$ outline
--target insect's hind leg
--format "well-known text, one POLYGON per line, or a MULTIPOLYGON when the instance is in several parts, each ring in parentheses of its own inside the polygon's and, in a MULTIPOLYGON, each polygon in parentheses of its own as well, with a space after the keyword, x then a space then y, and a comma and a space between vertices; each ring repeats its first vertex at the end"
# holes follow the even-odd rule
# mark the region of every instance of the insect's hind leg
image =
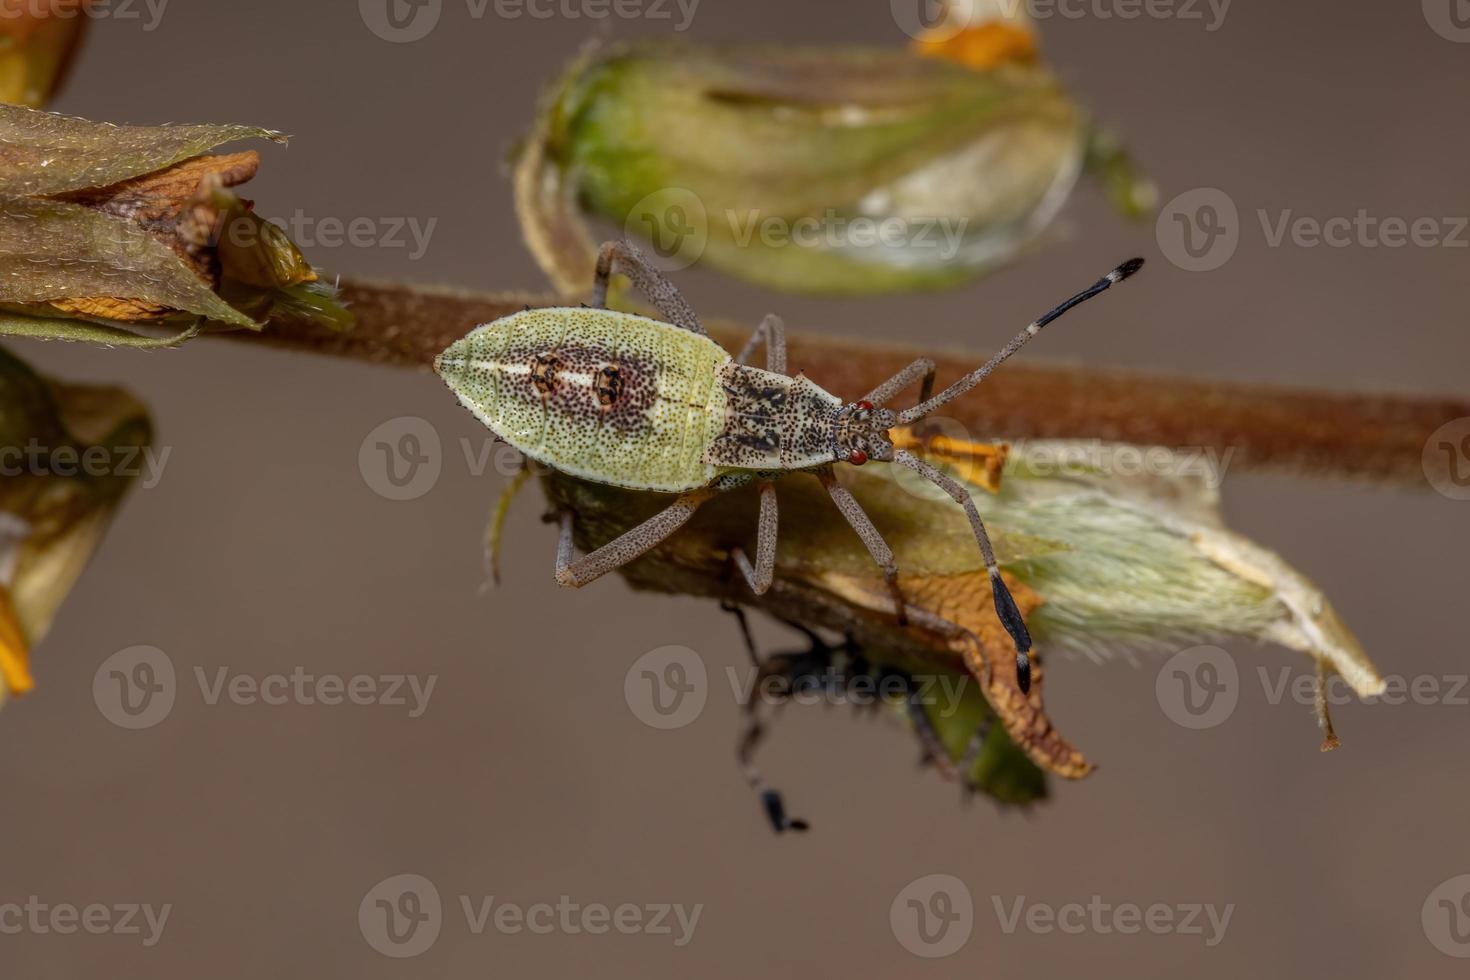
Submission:
POLYGON ((767 370, 773 373, 785 375, 787 371, 787 351, 784 330, 784 321, 775 313, 767 315, 758 326, 745 346, 734 359, 737 364, 745 365, 763 339, 766 343, 767 351, 767 370))
POLYGON ((634 285, 670 323, 701 336, 708 336, 697 316, 679 291, 659 270, 652 266, 639 248, 625 240, 607 241, 600 247, 596 267, 591 306, 595 308, 606 308, 610 279, 615 269, 627 275, 634 285))
POLYGON ((898 569, 892 550, 853 495, 838 482, 832 467, 828 465, 815 471, 818 478, 840 511, 861 539, 875 562, 883 568, 885 579, 894 600, 896 615, 900 625, 908 625, 908 608, 898 583, 898 569))
POLYGON ((647 553, 681 528, 700 507, 719 491, 712 488, 704 488, 680 495, 672 505, 583 557, 573 560, 574 515, 569 510, 559 514, 560 532, 555 567, 556 578, 559 584, 568 587, 581 587, 647 553))

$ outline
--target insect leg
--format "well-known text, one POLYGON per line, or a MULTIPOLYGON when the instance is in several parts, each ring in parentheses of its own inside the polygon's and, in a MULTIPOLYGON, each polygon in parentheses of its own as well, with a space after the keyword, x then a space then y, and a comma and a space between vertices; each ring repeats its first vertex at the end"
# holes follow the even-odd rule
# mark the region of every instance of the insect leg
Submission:
POLYGON ((744 706, 746 723, 737 747, 737 759, 743 775, 751 789, 757 793, 763 809, 775 832, 781 833, 787 830, 804 831, 808 829, 807 821, 787 816, 781 793, 767 784, 755 766, 755 755, 767 731, 760 712, 763 701, 766 681, 773 678, 785 679, 788 693, 797 676, 814 655, 819 656, 825 652, 823 643, 813 635, 813 653, 806 655, 773 655, 761 663, 748 631, 742 623, 751 657, 758 665, 756 676, 744 706))
POLYGON ((732 549, 731 556, 751 589, 757 595, 763 595, 769 588, 773 579, 778 531, 778 504, 774 482, 762 479, 759 483, 760 501, 756 560, 754 567, 742 548, 732 549))
POLYGON ((945 779, 950 780, 956 778, 956 772, 947 750, 937 732, 923 702, 922 687, 913 683, 910 677, 903 675, 905 686, 905 710, 923 751, 921 762, 932 763, 945 779))
POLYGON ((773 313, 764 318, 738 356, 734 359, 737 364, 745 364, 763 339, 767 346, 767 370, 782 375, 787 374, 786 344, 784 330, 784 321, 777 315, 773 313))
POLYGON ((487 530, 485 545, 485 559, 494 585, 498 586, 501 581, 501 566, 500 559, 503 531, 511 503, 532 473, 527 460, 522 456, 519 468, 505 487, 499 497, 487 530))
POLYGON ((973 778, 973 770, 981 755, 988 740, 995 715, 987 715, 970 737, 961 761, 959 770, 966 797, 970 796, 980 788, 973 778))
POLYGON ((569 587, 581 587, 645 554, 682 527, 704 503, 718 492, 710 487, 682 494, 672 505, 589 554, 573 561, 573 513, 564 510, 560 516, 560 535, 555 566, 557 583, 569 587))
POLYGON ((907 607, 898 584, 898 568, 892 551, 861 506, 848 490, 838 482, 832 467, 828 465, 817 469, 815 473, 840 511, 861 539, 876 563, 883 568, 886 581, 895 603, 895 610, 900 625, 906 625, 908 621, 907 607))
POLYGON ((965 509, 981 551, 990 579, 996 612, 1002 624, 1010 635, 1017 649, 1017 681, 1023 693, 1030 692, 1030 663, 1029 652, 1032 642, 1022 616, 1001 576, 988 535, 978 511, 967 490, 957 482, 931 465, 904 450, 896 450, 893 461, 908 467, 943 490, 965 509))
POLYGON ((934 385, 936 370, 935 362, 927 358, 920 358, 866 395, 864 400, 881 407, 903 390, 922 377, 923 383, 921 389, 920 402, 927 401, 934 385))
POLYGON ((634 285, 670 323, 702 336, 708 336, 693 310, 674 285, 657 269, 650 264, 640 249, 626 240, 606 241, 599 250, 591 306, 606 309, 609 284, 615 262, 618 271, 627 275, 634 285))

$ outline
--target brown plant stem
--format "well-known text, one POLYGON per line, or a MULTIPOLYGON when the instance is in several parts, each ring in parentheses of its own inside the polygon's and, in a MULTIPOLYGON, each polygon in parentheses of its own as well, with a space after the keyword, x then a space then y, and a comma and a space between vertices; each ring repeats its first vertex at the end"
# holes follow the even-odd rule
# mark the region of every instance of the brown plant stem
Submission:
MULTIPOLYGON (((1342 393, 1142 375, 1091 368, 1013 363, 986 381, 983 394, 959 400, 945 411, 979 437, 1095 439, 1232 453, 1229 465, 1418 484, 1446 473, 1450 454, 1423 452, 1430 435, 1445 422, 1470 415, 1470 399, 1342 393)), ((438 353, 473 327, 527 306, 557 305, 557 298, 533 294, 481 294, 445 289, 349 281, 342 284, 343 297, 357 315, 357 326, 346 334, 292 324, 273 325, 262 335, 224 334, 285 347, 399 367, 429 368, 438 353)), ((796 333, 790 337, 790 363, 836 393, 857 397, 924 352, 936 358, 942 382, 973 369, 975 354, 942 354, 796 333)), ((742 344, 750 328, 724 323, 710 323, 712 337, 730 349, 742 344)))

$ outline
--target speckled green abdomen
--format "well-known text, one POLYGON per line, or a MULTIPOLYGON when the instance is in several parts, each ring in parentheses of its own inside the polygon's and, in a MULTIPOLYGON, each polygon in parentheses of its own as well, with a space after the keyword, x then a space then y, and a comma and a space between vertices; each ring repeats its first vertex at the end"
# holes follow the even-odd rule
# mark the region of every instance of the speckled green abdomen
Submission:
POLYGON ((598 309, 554 308, 523 311, 478 328, 440 354, 435 367, 460 400, 482 423, 527 456, 571 475, 628 488, 676 492, 707 485, 719 470, 705 457, 726 416, 726 397, 717 380, 717 369, 732 358, 712 340, 668 324, 628 313, 598 309))

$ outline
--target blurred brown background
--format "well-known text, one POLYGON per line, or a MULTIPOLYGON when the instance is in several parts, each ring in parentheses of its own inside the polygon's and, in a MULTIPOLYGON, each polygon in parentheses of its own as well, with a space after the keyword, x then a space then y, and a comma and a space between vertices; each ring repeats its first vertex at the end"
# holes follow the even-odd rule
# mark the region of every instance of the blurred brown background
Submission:
MULTIPOLYGON (((38 693, 0 714, 0 902, 172 904, 165 933, 150 949, 136 935, 0 935, 0 973, 7 977, 435 977, 1068 976, 1464 976, 1465 964, 1435 948, 1453 924, 1430 893, 1469 868, 1466 702, 1339 707, 1343 750, 1323 757, 1309 708, 1266 698, 1256 669, 1310 664, 1273 648, 1234 648, 1245 688, 1229 722, 1199 733, 1174 725, 1155 700, 1156 657, 1106 666, 1054 659, 1047 694, 1055 722, 1102 766, 1029 816, 959 806, 956 788, 914 768, 915 746, 897 726, 814 708, 788 711, 764 763, 813 834, 772 837, 731 759, 738 712, 723 673, 745 657, 731 621, 709 604, 632 595, 615 577, 573 594, 551 580, 553 539, 533 490, 513 512, 504 589, 481 596, 480 534, 500 478, 472 473, 459 446, 484 439, 434 377, 205 341, 177 352, 142 354, 17 343, 15 351, 56 376, 125 382, 150 403, 171 456, 161 484, 135 493, 37 658, 38 693), (194 673, 435 674, 439 678, 422 718, 395 707, 207 704, 194 673), (704 905, 690 943, 659 935, 473 934, 459 906, 464 895, 514 902, 704 905), (1226 937, 1004 930, 994 905, 1087 903, 1234 906, 1226 937), (624 673, 641 654, 670 643, 696 649, 714 679, 708 705, 695 723, 668 733, 645 726, 624 702, 624 673), (179 672, 177 705, 162 724, 136 732, 113 726, 93 703, 92 676, 111 654, 138 644, 163 649, 179 672), (359 931, 358 906, 379 881, 408 872, 432 880, 446 905, 439 941, 415 960, 380 956, 359 931), (927 961, 908 952, 890 926, 890 904, 911 881, 934 872, 962 879, 974 899, 973 934, 954 958, 927 961), (428 419, 443 439, 442 476, 424 497, 397 503, 374 493, 358 468, 359 447, 372 429, 399 415, 428 419)), ((990 351, 1054 299, 1130 253, 1152 257, 1144 277, 1048 336, 1025 356, 1340 389, 1465 393, 1467 249, 1269 246, 1255 215, 1445 217, 1470 213, 1463 177, 1470 143, 1458 100, 1470 78, 1470 46, 1437 33, 1419 4, 1233 4, 1215 31, 1205 4, 1200 19, 1053 17, 1041 21, 1047 55, 1081 99, 1125 137, 1167 201, 1192 187, 1220 187, 1241 209, 1240 249, 1221 270, 1188 274, 1160 257, 1153 223, 1127 226, 1087 189, 1066 210, 1066 238, 987 282, 947 294, 854 302, 780 297, 694 271, 680 277, 698 309, 750 319, 779 308, 793 328, 990 351)), ((159 18, 100 20, 58 109, 107 121, 250 121, 293 133, 248 190, 266 216, 436 220, 427 250, 308 246, 309 257, 332 272, 489 288, 540 288, 540 275, 520 243, 500 162, 529 119, 537 92, 586 38, 671 34, 671 21, 472 16, 463 0, 444 0, 439 27, 418 43, 388 44, 368 30, 355 3, 173 1, 159 18)), ((1323 587, 1386 675, 1464 678, 1464 574, 1470 507, 1424 487, 1384 488, 1237 472, 1224 486, 1230 524, 1282 553, 1323 587)), ((886 3, 703 0, 688 32, 701 40, 904 42, 886 3)), ((791 646, 784 631, 761 624, 767 647, 791 646)))

